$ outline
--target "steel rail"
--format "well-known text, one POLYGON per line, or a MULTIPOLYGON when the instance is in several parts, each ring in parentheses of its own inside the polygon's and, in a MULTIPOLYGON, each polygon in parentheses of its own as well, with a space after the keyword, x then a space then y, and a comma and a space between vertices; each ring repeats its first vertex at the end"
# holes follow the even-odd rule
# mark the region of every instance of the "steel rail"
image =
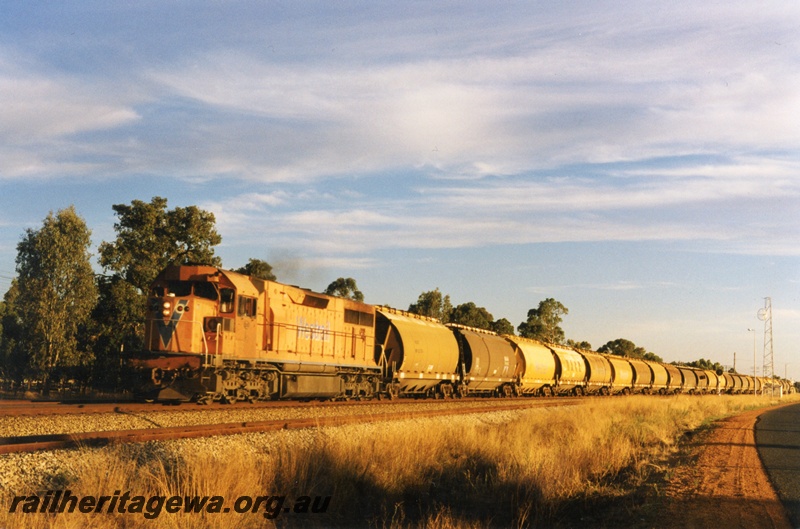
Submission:
MULTIPOLYGON (((214 403, 199 405, 192 403, 169 404, 165 403, 139 403, 135 402, 123 403, 99 403, 87 402, 83 403, 20 401, 0 401, 0 417, 15 416, 35 416, 107 413, 177 412, 216 410, 244 410, 270 408, 290 408, 373 405, 394 405, 416 403, 427 403, 458 402, 466 403, 485 402, 502 402, 508 399, 494 398, 471 397, 467 398, 447 400, 427 399, 421 400, 404 398, 391 400, 373 399, 369 400, 327 401, 261 401, 250 403, 242 401, 231 404, 214 403)), ((536 401, 555 400, 563 400, 570 397, 537 397, 536 401)))
POLYGON ((516 410, 521 409, 574 405, 582 401, 570 399, 548 401, 519 401, 500 406, 480 407, 469 406, 446 409, 323 417, 244 422, 190 426, 119 430, 65 434, 54 434, 0 438, 0 454, 100 446, 127 443, 170 440, 250 433, 256 433, 307 428, 341 426, 353 424, 410 419, 516 410))

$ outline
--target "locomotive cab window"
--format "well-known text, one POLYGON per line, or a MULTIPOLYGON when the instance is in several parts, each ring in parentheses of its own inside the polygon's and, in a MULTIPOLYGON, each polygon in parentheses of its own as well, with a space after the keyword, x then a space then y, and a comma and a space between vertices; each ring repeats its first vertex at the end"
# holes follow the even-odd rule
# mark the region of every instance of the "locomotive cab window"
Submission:
POLYGON ((188 281, 168 281, 168 295, 176 297, 185 297, 191 295, 192 287, 192 283, 188 281))
POLYGON ((227 288, 220 288, 220 312, 225 313, 232 313, 234 309, 234 299, 235 293, 233 289, 227 288))
POLYGON ((256 298, 249 297, 243 296, 239 296, 238 315, 243 316, 254 317, 256 314, 256 298))
POLYGON ((194 292, 196 296, 206 299, 213 300, 217 300, 218 296, 216 288, 213 283, 203 282, 194 282, 194 292))

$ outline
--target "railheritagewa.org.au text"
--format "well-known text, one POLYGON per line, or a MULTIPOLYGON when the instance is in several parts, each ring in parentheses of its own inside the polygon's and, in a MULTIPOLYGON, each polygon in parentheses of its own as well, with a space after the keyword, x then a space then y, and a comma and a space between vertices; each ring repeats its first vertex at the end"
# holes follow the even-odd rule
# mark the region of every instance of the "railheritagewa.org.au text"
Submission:
POLYGON ((293 499, 283 495, 268 495, 240 496, 231 501, 220 495, 190 496, 135 495, 129 491, 116 490, 112 495, 75 495, 69 490, 52 490, 39 494, 14 496, 11 501, 8 512, 24 514, 44 513, 55 514, 69 513, 100 514, 136 514, 152 520, 164 514, 191 513, 246 513, 259 514, 268 519, 274 519, 282 515, 316 515, 326 513, 330 505, 331 496, 299 496, 293 499))

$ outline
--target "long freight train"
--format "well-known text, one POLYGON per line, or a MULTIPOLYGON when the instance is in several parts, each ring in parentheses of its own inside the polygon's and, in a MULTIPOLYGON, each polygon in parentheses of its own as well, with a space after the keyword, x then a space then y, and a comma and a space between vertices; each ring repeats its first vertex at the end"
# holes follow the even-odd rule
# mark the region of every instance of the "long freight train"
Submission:
POLYGON ((142 397, 157 400, 215 400, 322 399, 415 396, 423 397, 659 393, 756 393, 769 384, 768 379, 735 374, 720 375, 711 371, 601 354, 455 325, 445 325, 436 320, 393 309, 326 295, 209 266, 169 266, 152 283, 145 333, 146 351, 130 361, 140 377, 135 387, 142 397))

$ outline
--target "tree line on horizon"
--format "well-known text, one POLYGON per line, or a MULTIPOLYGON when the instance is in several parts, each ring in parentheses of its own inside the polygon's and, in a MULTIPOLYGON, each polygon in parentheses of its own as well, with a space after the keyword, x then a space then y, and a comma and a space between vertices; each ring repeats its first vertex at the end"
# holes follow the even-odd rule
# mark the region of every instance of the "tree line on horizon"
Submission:
MULTIPOLYGON (((77 379, 87 388, 111 391, 124 387, 123 357, 143 348, 142 329, 145 320, 149 285, 168 264, 202 264, 221 267, 223 263, 213 250, 223 240, 216 230, 214 215, 195 206, 168 208, 166 198, 153 197, 149 203, 139 200, 111 206, 117 218, 114 241, 101 243, 98 247, 98 261, 104 273, 95 275, 91 262, 91 232, 73 206, 48 215, 39 229, 27 229, 17 247, 16 276, 0 304, 0 378, 21 388, 26 382, 39 381, 45 390, 55 381, 65 378, 77 379)), ((437 288, 420 294, 416 302, 409 305, 409 312, 498 333, 525 337, 586 350, 593 349, 588 342, 566 339, 561 324, 569 309, 553 298, 542 300, 516 328, 505 318, 495 319, 487 309, 469 301, 453 307, 449 297, 437 288)), ((620 337, 600 347, 599 352, 657 361, 662 358, 620 337)), ((326 294, 363 301, 364 297, 353 278, 340 278, 328 284, 326 294)), ((252 257, 248 263, 234 271, 267 280, 277 280, 270 264, 252 257)), ((711 362, 702 359, 694 363, 703 368, 711 362)))

